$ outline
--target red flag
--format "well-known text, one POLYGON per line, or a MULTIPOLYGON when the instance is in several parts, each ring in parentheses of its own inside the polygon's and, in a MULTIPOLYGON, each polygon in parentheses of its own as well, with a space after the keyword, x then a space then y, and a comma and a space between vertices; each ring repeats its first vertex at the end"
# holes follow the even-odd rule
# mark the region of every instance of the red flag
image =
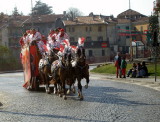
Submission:
POLYGON ((85 39, 86 38, 82 37, 78 39, 78 43, 79 45, 83 45, 85 40, 85 39))
POLYGON ((108 47, 107 46, 107 43, 101 43, 101 47, 104 48, 108 47))

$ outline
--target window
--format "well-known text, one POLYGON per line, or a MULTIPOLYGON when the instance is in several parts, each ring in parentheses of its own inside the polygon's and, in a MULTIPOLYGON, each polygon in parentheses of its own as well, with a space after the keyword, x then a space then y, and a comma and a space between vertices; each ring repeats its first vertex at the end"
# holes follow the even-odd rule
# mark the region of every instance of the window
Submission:
POLYGON ((70 41, 75 41, 74 37, 70 37, 70 41))
POLYGON ((143 32, 143 26, 141 26, 141 32, 143 32))
POLYGON ((105 50, 102 50, 102 56, 105 56, 105 50))
POLYGON ((69 32, 71 32, 71 28, 69 28, 69 32))
POLYGON ((72 28, 72 32, 76 31, 75 30, 73 26, 72 28))
POLYGON ((92 50, 89 50, 89 56, 93 56, 93 54, 92 50))
POLYGON ((109 42, 109 37, 107 37, 107 41, 109 42))
POLYGON ((110 47, 111 51, 114 51, 114 47, 110 47))
POLYGON ((121 38, 119 36, 118 41, 121 41, 121 38))
POLYGON ((99 41, 103 41, 103 37, 101 36, 100 36, 96 39, 99 41))
POLYGON ((129 26, 126 26, 126 30, 129 30, 129 26))
POLYGON ((102 27, 100 25, 98 28, 98 32, 101 32, 102 31, 102 27))
POLYGON ((86 27, 86 33, 88 31, 88 27, 86 27))
POLYGON ((52 24, 48 24, 48 28, 52 27, 52 24))
POLYGON ((86 41, 91 41, 91 37, 87 36, 89 37, 86 37, 86 41))
POLYGON ((149 24, 147 27, 147 30, 149 30, 149 24))
POLYGON ((137 30, 135 26, 134 28, 135 32, 137 30))
POLYGON ((91 28, 90 26, 89 31, 92 31, 92 27, 91 28))

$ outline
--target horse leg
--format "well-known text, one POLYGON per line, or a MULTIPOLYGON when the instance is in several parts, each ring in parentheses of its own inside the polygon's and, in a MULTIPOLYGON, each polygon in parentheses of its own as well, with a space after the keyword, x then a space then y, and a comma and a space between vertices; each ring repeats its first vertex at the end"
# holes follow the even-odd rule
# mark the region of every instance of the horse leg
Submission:
POLYGON ((66 94, 65 83, 65 79, 62 83, 63 93, 64 93, 63 98, 65 101, 67 99, 66 94))
POLYGON ((45 73, 46 85, 46 93, 50 94, 49 81, 48 77, 45 73))
POLYGON ((80 78, 76 79, 78 80, 78 97, 81 99, 79 100, 83 100, 82 90, 81 79, 80 78))
POLYGON ((57 83, 55 83, 54 86, 54 94, 57 94, 57 83))
POLYGON ((76 88, 75 90, 74 82, 73 85, 72 91, 75 95, 76 92, 76 88))
POLYGON ((61 85, 62 87, 61 92, 63 92, 63 99, 66 100, 67 99, 66 94, 65 79, 66 78, 62 76, 60 79, 61 85))
POLYGON ((74 76, 72 85, 73 87, 72 86, 72 91, 75 95, 76 92, 75 83, 76 82, 76 78, 74 76))
POLYGON ((59 97, 62 97, 62 83, 60 82, 58 82, 58 93, 59 97))
POLYGON ((71 92, 71 85, 69 85, 69 89, 67 91, 68 96, 71 92))
POLYGON ((85 88, 87 89, 88 88, 89 80, 89 74, 86 78, 85 76, 86 82, 85 88))
MULTIPOLYGON (((45 82, 44 75, 42 71, 40 71, 39 74, 40 74, 40 78, 41 82, 45 83, 43 82, 45 82)), ((39 70, 41 70, 40 68, 39 70)))

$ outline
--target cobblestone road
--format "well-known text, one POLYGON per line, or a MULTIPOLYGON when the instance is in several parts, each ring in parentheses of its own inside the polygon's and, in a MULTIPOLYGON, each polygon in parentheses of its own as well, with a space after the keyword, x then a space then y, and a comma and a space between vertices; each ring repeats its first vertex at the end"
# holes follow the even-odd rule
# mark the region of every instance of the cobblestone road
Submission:
MULTIPOLYGON (((160 122, 160 92, 149 88, 144 87, 131 84, 127 84, 118 82, 114 82, 107 80, 102 79, 97 76, 91 75, 90 80, 89 89, 83 89, 84 100, 80 102, 76 95, 69 95, 67 100, 63 100, 63 99, 53 94, 47 94, 44 92, 30 92, 26 90, 22 87, 23 81, 23 73, 9 73, 7 74, 0 74, 0 122, 61 122, 74 122, 72 121, 79 122, 160 122)), ((82 81, 84 84, 86 82, 82 81)))

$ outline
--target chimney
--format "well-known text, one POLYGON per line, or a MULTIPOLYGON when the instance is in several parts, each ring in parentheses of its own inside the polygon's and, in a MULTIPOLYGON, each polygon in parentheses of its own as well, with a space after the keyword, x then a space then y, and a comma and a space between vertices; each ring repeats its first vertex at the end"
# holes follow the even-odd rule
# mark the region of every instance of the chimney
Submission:
POLYGON ((94 22, 94 14, 92 17, 92 18, 94 22))
POLYGON ((63 11, 63 15, 66 16, 66 11, 63 11))
POLYGON ((76 16, 75 20, 77 24, 78 21, 78 18, 76 16))
POLYGON ((100 13, 99 18, 100 20, 102 18, 100 13))

